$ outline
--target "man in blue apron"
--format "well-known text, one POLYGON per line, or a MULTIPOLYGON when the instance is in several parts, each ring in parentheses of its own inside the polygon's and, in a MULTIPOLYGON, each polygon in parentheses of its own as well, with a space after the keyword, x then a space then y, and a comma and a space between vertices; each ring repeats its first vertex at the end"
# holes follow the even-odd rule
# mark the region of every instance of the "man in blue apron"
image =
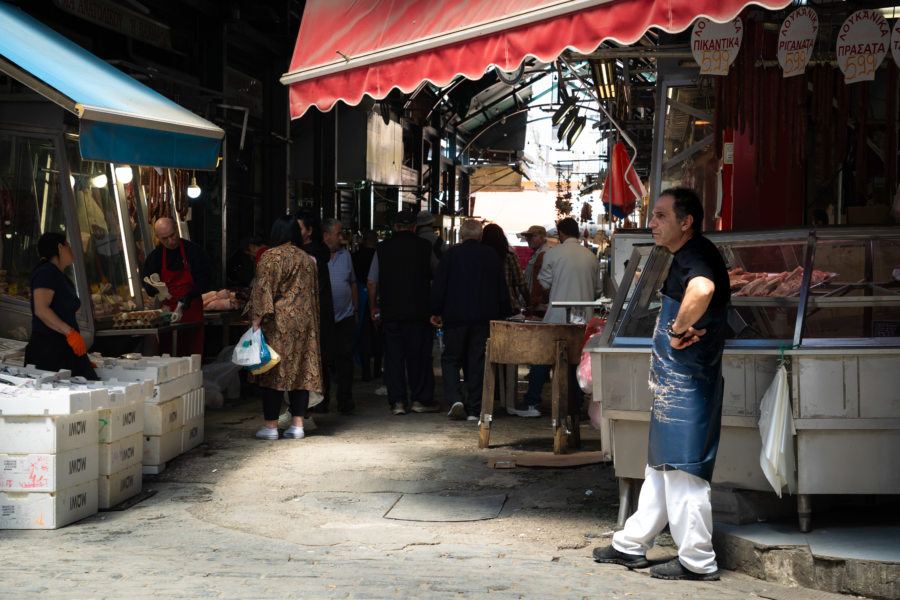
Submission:
POLYGON ((678 548, 678 558, 650 568, 651 576, 664 579, 718 580, 719 576, 712 543, 712 513, 710 501, 710 484, 719 440, 723 389, 721 361, 726 331, 727 306, 730 299, 729 279, 723 259, 713 244, 702 235, 703 207, 694 191, 684 188, 664 190, 653 208, 650 224, 656 245, 667 247, 675 256, 660 294, 662 303, 653 338, 649 384, 653 395, 647 465, 636 511, 615 535, 610 546, 595 549, 593 555, 597 562, 620 564, 632 568, 649 567, 645 554, 667 523, 678 548))

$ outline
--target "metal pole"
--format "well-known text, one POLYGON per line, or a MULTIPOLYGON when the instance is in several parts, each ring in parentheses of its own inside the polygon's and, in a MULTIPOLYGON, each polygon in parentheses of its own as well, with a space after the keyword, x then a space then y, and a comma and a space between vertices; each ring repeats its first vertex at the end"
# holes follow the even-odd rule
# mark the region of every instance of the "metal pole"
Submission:
POLYGON ((226 280, 227 240, 227 139, 227 135, 223 138, 222 149, 222 162, 221 185, 221 211, 222 225, 221 248, 221 262, 222 286, 225 287, 226 280))

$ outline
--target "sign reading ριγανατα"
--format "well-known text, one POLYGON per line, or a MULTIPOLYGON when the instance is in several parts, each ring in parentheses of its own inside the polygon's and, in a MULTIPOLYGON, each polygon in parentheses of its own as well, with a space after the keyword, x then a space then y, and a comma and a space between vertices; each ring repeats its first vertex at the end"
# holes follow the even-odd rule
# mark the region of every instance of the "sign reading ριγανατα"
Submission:
POLYGON ((785 78, 797 75, 803 74, 809 62, 814 46, 819 27, 818 15, 811 7, 800 7, 785 18, 778 35, 777 57, 785 78))

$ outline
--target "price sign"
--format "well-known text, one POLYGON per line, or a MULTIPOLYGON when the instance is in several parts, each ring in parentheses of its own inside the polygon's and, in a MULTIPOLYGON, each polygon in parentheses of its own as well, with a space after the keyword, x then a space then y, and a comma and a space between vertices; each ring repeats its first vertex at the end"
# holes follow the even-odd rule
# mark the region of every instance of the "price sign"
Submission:
POLYGON ((743 25, 739 17, 726 23, 717 23, 704 17, 699 19, 694 26, 691 35, 691 43, 692 53, 696 61, 701 66, 701 74, 720 75, 727 75, 730 66, 736 58, 742 41, 743 25))
POLYGON ((890 36, 890 27, 882 14, 874 10, 859 10, 850 15, 844 22, 838 33, 836 44, 836 55, 839 67, 843 73, 847 84, 874 80, 876 71, 886 55, 890 36))
POLYGON ((900 67, 900 18, 895 23, 892 31, 890 44, 891 48, 892 56, 896 64, 900 67))
POLYGON ((777 57, 785 78, 803 74, 810 60, 819 27, 819 21, 816 13, 811 7, 801 7, 790 14, 783 22, 778 38, 777 57))

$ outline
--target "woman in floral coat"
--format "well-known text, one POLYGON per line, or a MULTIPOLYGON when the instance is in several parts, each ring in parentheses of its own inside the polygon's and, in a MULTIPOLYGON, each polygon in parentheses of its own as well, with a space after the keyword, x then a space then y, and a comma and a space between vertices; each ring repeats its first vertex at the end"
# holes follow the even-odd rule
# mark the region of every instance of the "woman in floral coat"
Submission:
POLYGON ((288 392, 292 425, 284 433, 285 438, 304 438, 303 420, 307 412, 310 391, 321 393, 323 389, 319 347, 320 343, 319 308, 316 264, 312 258, 292 242, 301 240, 298 222, 288 215, 276 219, 271 232, 271 248, 261 256, 256 267, 256 277, 245 312, 249 317, 254 329, 262 328, 266 343, 280 355, 281 360, 275 367, 260 375, 250 375, 249 379, 261 387, 265 426, 256 433, 256 437, 262 439, 278 439, 277 425, 284 392, 288 392))

